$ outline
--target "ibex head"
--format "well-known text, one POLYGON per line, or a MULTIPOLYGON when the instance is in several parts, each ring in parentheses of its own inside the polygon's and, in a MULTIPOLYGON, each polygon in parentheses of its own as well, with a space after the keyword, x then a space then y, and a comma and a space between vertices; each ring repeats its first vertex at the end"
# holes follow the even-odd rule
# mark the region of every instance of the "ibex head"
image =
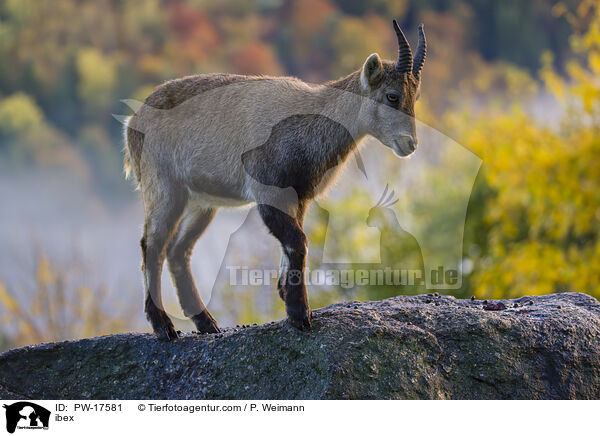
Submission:
POLYGON ((393 24, 398 39, 399 51, 397 62, 383 61, 377 53, 372 54, 366 59, 360 74, 360 79, 362 91, 366 98, 359 114, 359 122, 366 133, 370 134, 392 149, 398 156, 406 156, 415 151, 417 144, 414 107, 420 92, 420 82, 421 72, 426 55, 426 42, 422 23, 418 28, 418 44, 414 58, 409 43, 394 19, 393 24))

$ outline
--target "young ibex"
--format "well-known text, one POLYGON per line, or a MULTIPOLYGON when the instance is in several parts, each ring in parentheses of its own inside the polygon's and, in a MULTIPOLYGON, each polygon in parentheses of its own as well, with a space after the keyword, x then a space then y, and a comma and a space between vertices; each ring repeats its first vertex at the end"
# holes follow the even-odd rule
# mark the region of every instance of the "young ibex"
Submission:
POLYGON ((411 154, 417 146, 414 107, 419 92, 421 72, 426 54, 426 43, 422 24, 418 29, 418 46, 414 58, 406 38, 394 19, 393 24, 399 44, 399 53, 397 62, 382 61, 376 52, 368 57, 361 69, 343 78, 320 85, 309 85, 295 78, 257 77, 222 74, 204 74, 170 81, 158 87, 129 120, 126 129, 126 172, 133 171, 142 194, 145 213, 144 233, 141 242, 146 295, 145 311, 155 333, 168 341, 178 336, 163 307, 160 290, 161 271, 165 256, 185 315, 191 318, 200 332, 219 332, 218 326, 200 298, 190 271, 190 255, 195 242, 207 227, 219 206, 237 206, 255 202, 265 224, 282 245, 282 269, 278 283, 279 294, 285 303, 289 321, 297 329, 311 327, 311 313, 303 277, 308 241, 302 229, 303 218, 308 202, 323 191, 335 170, 365 135, 371 134, 401 157, 411 154))

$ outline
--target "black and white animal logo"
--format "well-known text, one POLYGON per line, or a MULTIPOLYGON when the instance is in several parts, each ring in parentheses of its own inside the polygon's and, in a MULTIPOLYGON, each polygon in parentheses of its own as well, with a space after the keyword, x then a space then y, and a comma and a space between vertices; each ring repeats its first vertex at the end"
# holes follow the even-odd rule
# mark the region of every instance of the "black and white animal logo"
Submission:
POLYGON ((51 412, 45 408, 34 403, 25 401, 21 401, 8 405, 4 405, 6 416, 6 428, 9 433, 14 433, 17 428, 22 429, 47 429, 49 425, 49 421, 51 412))

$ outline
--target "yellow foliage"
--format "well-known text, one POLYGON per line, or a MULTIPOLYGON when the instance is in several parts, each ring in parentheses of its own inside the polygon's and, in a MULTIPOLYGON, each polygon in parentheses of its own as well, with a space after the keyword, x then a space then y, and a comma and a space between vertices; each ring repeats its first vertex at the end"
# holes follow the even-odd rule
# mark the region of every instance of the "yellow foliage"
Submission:
POLYGON ((0 303, 9 311, 14 311, 18 310, 18 304, 16 301, 8 291, 3 283, 0 283, 0 303))
POLYGON ((98 50, 94 48, 86 48, 79 51, 77 58, 77 69, 80 79, 78 90, 81 97, 92 104, 101 106, 110 103, 111 93, 115 85, 117 77, 116 66, 113 60, 103 54, 98 50))
POLYGON ((37 278, 38 282, 44 285, 50 285, 54 283, 55 277, 53 273, 50 265, 46 258, 41 258, 38 264, 37 273, 37 278))
POLYGON ((49 261, 46 257, 40 255, 35 260, 35 279, 32 284, 26 281, 18 285, 19 295, 27 304, 21 305, 14 296, 15 292, 0 281, 0 319, 2 323, 2 333, 11 337, 11 344, 15 346, 119 332, 132 329, 137 308, 114 305, 107 311, 103 304, 108 298, 107 288, 103 287, 91 288, 87 286, 73 283, 71 279, 74 265, 59 265, 49 261))
POLYGON ((563 104, 557 106, 562 112, 560 125, 550 125, 534 118, 518 105, 508 112, 483 111, 474 119, 462 114, 450 114, 445 119, 461 143, 482 156, 484 181, 494 193, 486 198, 484 206, 484 220, 487 227, 486 248, 477 261, 470 283, 478 296, 497 298, 570 290, 588 292, 600 298, 599 228, 600 222, 600 83, 597 72, 600 67, 600 12, 595 8, 595 15, 587 33, 573 38, 573 49, 580 52, 584 47, 587 62, 572 61, 567 64, 568 79, 553 71, 551 54, 545 53, 540 74, 548 91, 563 104))
POLYGON ((21 134, 41 124, 43 120, 43 116, 42 112, 33 99, 29 96, 21 92, 19 92, 0 100, 0 133, 9 134, 21 134))
POLYGON ((369 55, 373 52, 373 47, 380 47, 384 45, 376 33, 372 31, 369 25, 362 20, 357 18, 345 18, 340 22, 338 27, 332 38, 332 45, 338 58, 331 66, 333 76, 341 76, 356 69, 357 65, 361 65, 369 55))

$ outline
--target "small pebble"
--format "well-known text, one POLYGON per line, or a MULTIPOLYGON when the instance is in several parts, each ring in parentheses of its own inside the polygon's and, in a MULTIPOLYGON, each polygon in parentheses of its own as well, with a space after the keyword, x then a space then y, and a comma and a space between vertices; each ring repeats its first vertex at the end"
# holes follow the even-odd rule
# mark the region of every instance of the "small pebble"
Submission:
POLYGON ((483 303, 485 305, 489 304, 488 303, 488 300, 484 300, 483 303))
POLYGON ((533 305, 534 304, 533 301, 530 300, 527 304, 529 305, 533 305))
POLYGON ((496 311, 503 310, 507 308, 505 304, 501 302, 497 302, 499 303, 493 303, 484 305, 484 310, 492 311, 496 311))
POLYGON ((474 295, 473 294, 470 298, 471 301, 474 301, 476 299, 474 295))

